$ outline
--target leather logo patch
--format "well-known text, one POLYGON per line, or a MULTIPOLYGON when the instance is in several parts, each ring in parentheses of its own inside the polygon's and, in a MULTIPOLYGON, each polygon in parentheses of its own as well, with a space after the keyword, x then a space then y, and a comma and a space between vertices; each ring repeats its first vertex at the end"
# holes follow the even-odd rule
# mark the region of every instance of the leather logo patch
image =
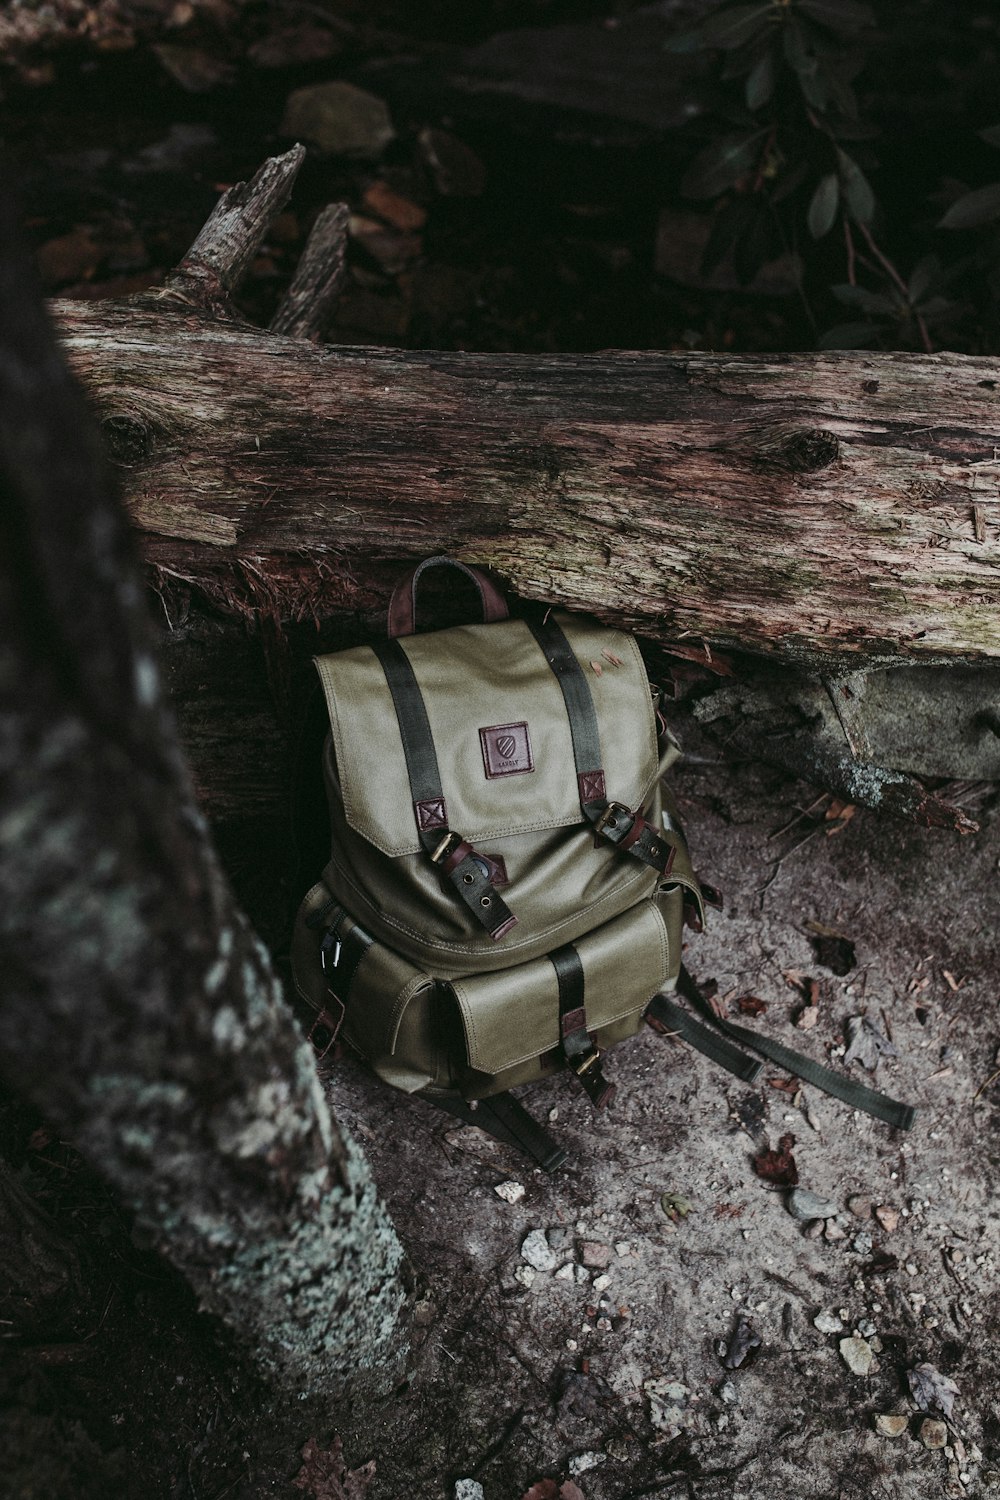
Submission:
POLYGON ((534 768, 527 722, 480 728, 479 733, 486 776, 491 779, 503 776, 532 772, 534 768))

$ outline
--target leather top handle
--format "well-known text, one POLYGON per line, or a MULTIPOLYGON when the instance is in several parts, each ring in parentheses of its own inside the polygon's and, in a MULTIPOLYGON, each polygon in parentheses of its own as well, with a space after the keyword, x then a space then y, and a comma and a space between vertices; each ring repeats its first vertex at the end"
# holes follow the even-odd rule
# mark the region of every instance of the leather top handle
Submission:
POLYGON ((416 599, 419 580, 427 569, 437 566, 447 566, 460 571, 475 583, 481 600, 483 623, 492 623, 509 618, 509 608, 501 593, 485 574, 443 554, 425 559, 396 586, 391 597, 388 614, 388 635, 392 639, 416 633, 416 599))

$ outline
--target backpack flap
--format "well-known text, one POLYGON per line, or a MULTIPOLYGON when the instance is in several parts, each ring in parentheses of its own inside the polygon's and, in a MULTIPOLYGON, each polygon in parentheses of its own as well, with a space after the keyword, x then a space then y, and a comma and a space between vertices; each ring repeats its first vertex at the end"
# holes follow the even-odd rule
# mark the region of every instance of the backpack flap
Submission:
POLYGON ((584 1028, 599 1049, 611 1046, 638 1030, 651 997, 670 982, 672 946, 679 945, 679 924, 675 920, 671 937, 660 899, 645 900, 558 952, 505 970, 453 980, 450 985, 460 1012, 470 1076, 459 1082, 466 1097, 485 1096, 546 1075, 563 1065, 559 957, 575 953, 581 980, 578 997, 585 1015, 584 1028))

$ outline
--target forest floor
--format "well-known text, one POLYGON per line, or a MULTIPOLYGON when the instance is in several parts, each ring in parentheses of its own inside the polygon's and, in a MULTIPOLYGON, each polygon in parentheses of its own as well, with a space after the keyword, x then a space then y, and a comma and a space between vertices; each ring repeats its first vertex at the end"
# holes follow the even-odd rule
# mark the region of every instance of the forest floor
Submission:
POLYGON ((968 837, 899 825, 860 808, 845 824, 826 818, 827 798, 758 765, 726 765, 693 724, 680 726, 697 759, 675 775, 696 861, 726 890, 726 906, 686 953, 698 975, 714 978, 727 1015, 841 1068, 848 1017, 866 1015, 899 1055, 881 1059, 876 1084, 919 1109, 913 1131, 898 1133, 766 1067, 756 1087, 741 1084, 686 1047, 645 1032, 608 1058, 619 1096, 599 1115, 567 1077, 526 1091, 524 1100, 570 1152, 567 1166, 548 1176, 477 1130, 387 1089, 346 1059, 329 1070, 330 1102, 363 1146, 404 1241, 417 1283, 415 1349, 407 1383, 386 1405, 274 1411, 163 1267, 130 1241, 125 1223, 68 1151, 36 1132, 24 1150, 25 1172, 64 1232, 72 1232, 90 1269, 89 1298, 63 1319, 77 1330, 15 1343, 5 1365, 5 1495, 70 1500, 112 1495, 193 1500, 247 1497, 457 1500, 484 1500, 627 1500, 636 1497, 935 1500, 1000 1494, 1000 1386, 996 1380, 1000 1211, 995 1193, 1000 1105, 995 977, 1000 970, 1000 822, 992 797, 980 791, 981 833, 968 837), (796 1162, 799 1184, 827 1200, 825 1221, 801 1222, 788 1211, 788 1188, 759 1175, 753 1160, 783 1146, 796 1162), (339 1437, 352 1479, 333 1483, 342 1466, 300 1456, 311 1438, 326 1453, 339 1437), (551 1253, 537 1270, 525 1257, 526 1239, 541 1230, 551 1253), (883 1416, 900 1416, 897 1437, 878 1430, 883 1416), (825 948, 811 923, 840 935, 825 948))
MULTIPOLYGON (((526 1091, 524 1100, 569 1150, 569 1164, 548 1177, 478 1131, 382 1087, 347 1059, 329 1070, 330 1102, 363 1146, 406 1247, 418 1290, 409 1379, 385 1406, 275 1408, 71 1148, 17 1102, 0 1103, 0 1151, 81 1263, 81 1275, 45 1316, 0 1329, 0 1497, 9 1500, 580 1500, 744 1500, 923 1500, 1000 1495, 999 1328, 1000 1026, 994 996, 1000 965, 1000 816, 990 787, 971 790, 983 831, 968 837, 894 823, 862 808, 839 819, 819 792, 755 764, 729 764, 693 721, 677 725, 691 758, 675 777, 697 867, 725 891, 725 906, 686 954, 729 1016, 870 1083, 859 1063, 844 1064, 848 1020, 864 1015, 896 1052, 880 1059, 875 1084, 918 1107, 916 1127, 902 1135, 767 1068, 753 1088, 649 1030, 612 1054, 615 1106, 598 1115, 567 1078, 526 1091), (798 1220, 788 1210, 789 1187, 754 1169, 766 1149, 826 1204, 824 1218, 798 1220)), ((395 136, 379 155, 350 159, 314 151, 241 296, 244 313, 265 323, 288 280, 319 206, 340 197, 352 204, 350 274, 330 337, 341 342, 472 349, 714 348, 760 350, 812 347, 810 315, 787 284, 751 293, 723 268, 707 286, 697 267, 709 220, 678 201, 676 124, 698 118, 701 84, 686 59, 670 64, 638 23, 601 20, 596 5, 551 4, 447 5, 427 9, 453 43, 360 35, 309 5, 273 39, 247 31, 237 58, 209 34, 189 49, 66 56, 11 84, 1 120, 49 293, 118 297, 155 287, 186 250, 221 190, 291 143, 281 121, 293 89, 344 76, 390 100, 395 136), (547 18, 553 23, 534 52, 489 34, 547 18)), ((261 930, 275 931, 274 913, 241 892, 261 930)), ((391 30, 407 7, 379 4, 391 30)))

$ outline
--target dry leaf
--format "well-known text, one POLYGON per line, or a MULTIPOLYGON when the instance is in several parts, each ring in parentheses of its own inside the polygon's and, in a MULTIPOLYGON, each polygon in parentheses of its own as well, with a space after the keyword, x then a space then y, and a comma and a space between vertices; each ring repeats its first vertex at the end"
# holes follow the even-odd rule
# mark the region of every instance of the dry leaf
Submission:
POLYGON ((374 1477, 376 1465, 374 1460, 356 1470, 348 1470, 343 1459, 341 1438, 335 1437, 328 1449, 321 1449, 316 1437, 311 1437, 302 1448, 303 1466, 291 1483, 314 1500, 363 1500, 374 1477))
POLYGON ((742 1014, 755 1017, 760 1015, 767 1011, 767 1004, 762 1000, 752 995, 746 995, 739 998, 735 1003, 742 1014))
POLYGON ((796 1186, 798 1182, 797 1168, 791 1149, 795 1142, 793 1135, 787 1134, 780 1138, 777 1150, 764 1150, 752 1159, 752 1164, 757 1174, 765 1180, 781 1186, 796 1186))

